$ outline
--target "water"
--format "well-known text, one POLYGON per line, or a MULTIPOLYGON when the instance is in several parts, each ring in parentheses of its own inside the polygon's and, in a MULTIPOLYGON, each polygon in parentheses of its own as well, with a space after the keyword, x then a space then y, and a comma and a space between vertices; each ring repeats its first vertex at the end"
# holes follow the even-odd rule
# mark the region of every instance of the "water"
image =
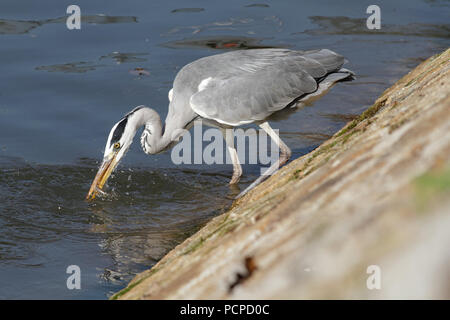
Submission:
MULTIPOLYGON (((1 0, 0 8, 0 298, 84 298, 103 299, 124 286, 136 273, 153 265, 168 251, 230 205, 228 181, 231 175, 231 165, 193 165, 175 166, 170 160, 170 153, 149 157, 140 150, 139 143, 135 143, 109 184, 112 197, 89 204, 83 200, 97 169, 110 127, 125 113, 141 103, 153 107, 165 118, 167 110, 167 95, 174 77, 182 66, 200 57, 230 50, 250 48, 281 47, 296 49, 328 48, 345 55, 350 62, 347 66, 358 74, 358 81, 341 83, 313 105, 272 122, 274 128, 279 128, 285 142, 291 147, 294 159, 313 149, 373 102, 384 90, 424 59, 447 48, 450 42, 449 1, 385 1, 380 4, 382 12, 382 30, 375 32, 365 29, 365 11, 370 1, 237 1, 183 1, 157 2, 129 0, 121 2, 77 0, 84 17, 81 31, 69 31, 65 26, 65 10, 72 1, 27 1, 1 0), (82 290, 67 290, 66 267, 77 264, 81 269, 82 290)), ((258 166, 244 166, 243 188, 255 178, 259 171, 258 166)))

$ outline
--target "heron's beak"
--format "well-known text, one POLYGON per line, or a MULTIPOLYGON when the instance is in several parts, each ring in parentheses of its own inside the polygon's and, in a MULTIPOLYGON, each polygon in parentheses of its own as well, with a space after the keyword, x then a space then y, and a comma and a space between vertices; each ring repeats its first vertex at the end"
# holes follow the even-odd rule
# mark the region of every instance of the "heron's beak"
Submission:
POLYGON ((117 164, 118 163, 116 159, 117 155, 117 152, 115 152, 112 157, 108 160, 104 160, 97 173, 86 197, 86 200, 93 200, 98 192, 101 191, 104 185, 113 171, 117 164))

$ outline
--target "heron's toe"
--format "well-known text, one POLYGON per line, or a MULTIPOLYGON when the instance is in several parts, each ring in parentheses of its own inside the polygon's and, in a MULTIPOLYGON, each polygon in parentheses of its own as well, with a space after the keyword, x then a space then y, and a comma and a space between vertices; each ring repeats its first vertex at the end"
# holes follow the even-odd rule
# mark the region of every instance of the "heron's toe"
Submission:
POLYGON ((229 183, 231 185, 237 184, 238 183, 240 179, 240 175, 236 175, 234 173, 229 183))

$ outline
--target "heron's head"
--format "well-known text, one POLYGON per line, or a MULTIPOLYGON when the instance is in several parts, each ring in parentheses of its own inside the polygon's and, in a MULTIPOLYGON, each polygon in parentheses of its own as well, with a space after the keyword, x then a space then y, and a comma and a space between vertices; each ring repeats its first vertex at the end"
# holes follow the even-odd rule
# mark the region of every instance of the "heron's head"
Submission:
POLYGON ((101 190, 111 174, 125 155, 132 143, 137 130, 142 123, 138 110, 143 109, 143 106, 136 108, 115 124, 109 134, 106 144, 102 163, 96 175, 88 193, 86 199, 90 200, 94 199, 97 193, 101 190))

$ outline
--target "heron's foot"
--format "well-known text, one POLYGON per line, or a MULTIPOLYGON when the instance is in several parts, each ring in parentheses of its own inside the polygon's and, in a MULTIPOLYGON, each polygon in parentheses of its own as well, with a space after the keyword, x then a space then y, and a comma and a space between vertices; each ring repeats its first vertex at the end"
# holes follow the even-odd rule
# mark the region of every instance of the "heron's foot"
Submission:
POLYGON ((281 167, 288 162, 289 159, 291 155, 291 150, 287 147, 286 150, 282 150, 282 151, 279 158, 272 166, 268 168, 266 172, 257 179, 244 190, 235 197, 235 200, 240 198, 243 196, 255 187, 261 183, 276 172, 281 167))
POLYGON ((279 159, 279 167, 280 167, 287 163, 289 160, 291 156, 291 150, 288 148, 284 149, 286 150, 281 150, 280 156, 279 159))
POLYGON ((242 174, 242 168, 239 166, 235 166, 234 168, 232 177, 229 183, 231 185, 237 184, 239 181, 242 174))

